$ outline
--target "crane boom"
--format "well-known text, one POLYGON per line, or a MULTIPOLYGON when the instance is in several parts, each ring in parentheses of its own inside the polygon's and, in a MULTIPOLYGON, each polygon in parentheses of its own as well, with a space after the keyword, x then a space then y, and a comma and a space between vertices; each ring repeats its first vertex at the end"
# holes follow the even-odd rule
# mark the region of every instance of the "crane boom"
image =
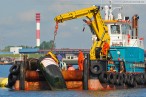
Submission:
POLYGON ((95 34, 97 38, 97 39, 93 44, 90 50, 90 60, 94 60, 102 58, 100 57, 102 56, 107 57, 108 51, 109 50, 110 36, 109 36, 107 27, 104 23, 100 14, 100 7, 94 6, 92 6, 88 8, 84 8, 80 10, 70 12, 58 15, 59 16, 56 16, 54 20, 58 23, 61 23, 65 21, 79 18, 84 17, 85 17, 91 22, 88 25, 91 27, 94 33, 92 34, 95 34))
POLYGON ((80 10, 74 11, 59 15, 55 17, 55 21, 59 23, 69 20, 75 19, 78 18, 85 17, 85 16, 90 18, 94 15, 92 15, 93 11, 96 12, 98 12, 99 9, 97 7, 93 6, 92 7, 86 8, 80 10))

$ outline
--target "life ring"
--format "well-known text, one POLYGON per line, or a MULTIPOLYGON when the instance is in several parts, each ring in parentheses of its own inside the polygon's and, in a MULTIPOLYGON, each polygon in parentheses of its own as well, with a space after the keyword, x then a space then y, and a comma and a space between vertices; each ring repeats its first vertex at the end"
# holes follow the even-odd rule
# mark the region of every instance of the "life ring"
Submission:
POLYGON ((102 68, 101 64, 98 62, 99 63, 95 63, 91 64, 90 69, 92 73, 97 75, 101 73, 103 69, 102 68))
POLYGON ((8 87, 10 87, 11 88, 15 83, 18 77, 16 77, 18 76, 11 73, 8 75, 8 87))
POLYGON ((84 55, 82 51, 79 51, 78 58, 78 62, 79 70, 83 70, 84 59, 84 55))
POLYGON ((18 64, 14 64, 14 66, 13 64, 9 70, 10 73, 13 74, 18 74, 20 71, 20 66, 18 64))
POLYGON ((108 76, 109 83, 114 84, 114 74, 113 73, 109 73, 108 76))
POLYGON ((102 72, 99 76, 99 80, 104 83, 107 83, 108 81, 108 76, 106 72, 102 72))

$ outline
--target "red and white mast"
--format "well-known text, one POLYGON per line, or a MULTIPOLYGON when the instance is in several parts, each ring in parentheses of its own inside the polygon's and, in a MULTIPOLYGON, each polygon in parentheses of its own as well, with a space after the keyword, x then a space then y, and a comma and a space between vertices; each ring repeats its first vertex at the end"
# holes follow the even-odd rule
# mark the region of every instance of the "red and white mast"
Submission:
POLYGON ((36 46, 39 47, 40 45, 40 13, 36 13, 36 46))

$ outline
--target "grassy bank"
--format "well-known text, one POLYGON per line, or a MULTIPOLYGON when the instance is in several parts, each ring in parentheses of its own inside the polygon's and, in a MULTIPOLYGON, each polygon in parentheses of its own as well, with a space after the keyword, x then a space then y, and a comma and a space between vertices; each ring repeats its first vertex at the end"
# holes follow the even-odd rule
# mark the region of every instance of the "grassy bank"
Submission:
MULTIPOLYGON (((5 57, 18 58, 23 57, 23 55, 21 54, 0 54, 0 57, 5 57)), ((44 55, 42 54, 25 54, 29 57, 27 58, 38 58, 44 55)))

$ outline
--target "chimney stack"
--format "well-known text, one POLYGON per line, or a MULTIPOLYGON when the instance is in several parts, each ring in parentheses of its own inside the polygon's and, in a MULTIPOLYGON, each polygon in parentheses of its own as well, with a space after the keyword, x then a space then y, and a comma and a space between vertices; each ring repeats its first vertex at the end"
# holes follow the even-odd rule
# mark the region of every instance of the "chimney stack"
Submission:
POLYGON ((40 13, 36 13, 36 46, 39 47, 40 45, 40 13))

